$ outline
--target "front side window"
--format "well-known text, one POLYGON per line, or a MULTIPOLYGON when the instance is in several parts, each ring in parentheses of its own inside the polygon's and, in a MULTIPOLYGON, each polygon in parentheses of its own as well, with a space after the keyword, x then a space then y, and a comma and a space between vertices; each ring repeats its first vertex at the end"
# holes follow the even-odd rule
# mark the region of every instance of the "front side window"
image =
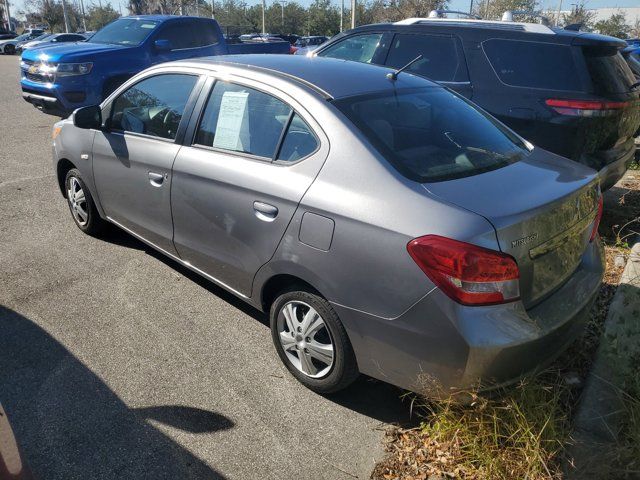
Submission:
POLYGON ((520 139, 489 116, 477 109, 460 97, 443 88, 423 88, 358 96, 339 100, 334 103, 369 140, 378 151, 405 176, 419 182, 431 182, 471 176, 506 166, 523 158, 529 151, 520 139))
POLYGON ((111 113, 110 128, 117 130, 154 136, 174 140, 189 97, 198 77, 193 75, 177 74, 164 74, 148 78, 134 85, 121 94, 113 103, 111 113))
POLYGON ((375 54, 378 48, 382 46, 383 33, 374 33, 370 34, 356 35, 345 39, 335 44, 328 47, 318 54, 318 56, 342 59, 366 63, 372 63, 375 54))
POLYGON ((234 84, 223 82, 217 82, 213 89, 204 112, 197 134, 195 144, 254 155, 261 157, 273 158, 284 129, 287 126, 292 109, 286 104, 272 96, 254 89, 234 84))
POLYGON ((576 68, 570 46, 537 42, 491 39, 482 43, 482 47, 494 70, 501 81, 507 85, 543 89, 571 91, 578 91, 582 89, 580 82, 576 75, 576 68))
POLYGON ((143 42, 158 25, 158 21, 145 20, 126 18, 121 18, 107 25, 97 32, 91 38, 91 42, 96 43, 126 45, 131 46, 138 45, 143 42))
POLYGON ((420 55, 423 57, 411 65, 407 71, 438 81, 461 81, 467 79, 456 46, 456 41, 453 37, 432 35, 404 34, 396 34, 390 48, 386 62, 386 66, 397 68, 403 67, 420 55))

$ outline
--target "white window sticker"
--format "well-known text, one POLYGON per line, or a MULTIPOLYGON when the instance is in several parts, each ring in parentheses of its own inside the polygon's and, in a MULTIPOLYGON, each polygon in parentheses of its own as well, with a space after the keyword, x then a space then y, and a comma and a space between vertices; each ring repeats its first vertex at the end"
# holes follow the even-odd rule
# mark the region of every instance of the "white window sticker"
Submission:
POLYGON ((250 143, 248 119, 248 92, 224 92, 221 101, 218 119, 215 131, 213 146, 219 148, 244 152, 250 151, 250 143))

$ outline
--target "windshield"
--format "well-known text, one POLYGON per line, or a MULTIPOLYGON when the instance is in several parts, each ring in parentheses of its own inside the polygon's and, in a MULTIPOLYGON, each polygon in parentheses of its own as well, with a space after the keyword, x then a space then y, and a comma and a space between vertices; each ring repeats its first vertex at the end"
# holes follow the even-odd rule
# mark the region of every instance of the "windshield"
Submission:
POLYGON ((23 34, 13 39, 16 41, 20 41, 25 40, 29 38, 30 34, 23 34))
POLYGON ((123 45, 138 45, 147 38, 150 33, 156 28, 160 22, 145 20, 125 18, 117 20, 107 25, 92 36, 89 41, 92 43, 99 43, 123 45))
POLYGON ((424 88, 387 92, 346 98, 336 101, 335 105, 358 127, 376 149, 405 176, 418 182, 434 182, 470 176, 503 167, 522 159, 529 151, 520 138, 489 116, 473 106, 465 100, 449 91, 439 88, 428 87, 424 88))

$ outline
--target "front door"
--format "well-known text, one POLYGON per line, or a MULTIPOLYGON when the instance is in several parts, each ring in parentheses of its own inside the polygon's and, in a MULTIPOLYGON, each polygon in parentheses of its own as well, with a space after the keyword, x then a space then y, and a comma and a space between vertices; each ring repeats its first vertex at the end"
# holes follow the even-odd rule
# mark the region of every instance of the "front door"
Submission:
POLYGON ((130 87, 117 97, 111 105, 106 129, 96 133, 93 148, 93 172, 98 196, 106 214, 110 219, 155 245, 175 255, 172 242, 173 230, 170 203, 171 169, 175 158, 180 148, 176 138, 188 100, 198 80, 196 75, 168 73, 148 77, 130 87))
POLYGON ((174 225, 174 243, 181 258, 222 285, 246 296, 250 295, 254 275, 273 255, 303 195, 319 171, 327 154, 327 141, 321 141, 321 131, 310 116, 300 108, 261 90, 234 83, 218 81, 212 89, 191 145, 181 148, 174 165, 171 196, 174 225))

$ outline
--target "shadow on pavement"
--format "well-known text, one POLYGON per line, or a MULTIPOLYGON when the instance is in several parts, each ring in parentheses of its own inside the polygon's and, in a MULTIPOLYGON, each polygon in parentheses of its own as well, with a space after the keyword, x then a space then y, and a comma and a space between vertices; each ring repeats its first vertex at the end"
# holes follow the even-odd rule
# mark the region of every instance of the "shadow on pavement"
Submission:
MULTIPOLYGON (((416 417, 411 415, 411 398, 402 390, 389 384, 362 375, 359 380, 342 392, 326 397, 338 404, 357 412, 383 422, 408 426, 418 423, 416 417)), ((110 228, 105 240, 115 244, 144 251, 149 255, 164 263, 201 287, 269 328, 269 319, 267 315, 254 308, 232 294, 182 265, 145 244, 126 232, 114 226, 110 228)))
POLYGON ((18 442, 36 478, 51 480, 93 479, 223 479, 224 477, 148 423, 149 419, 195 434, 233 428, 233 422, 220 414, 186 406, 159 406, 131 409, 94 373, 46 332, 30 320, 0 305, 0 398, 12 424, 18 442))

